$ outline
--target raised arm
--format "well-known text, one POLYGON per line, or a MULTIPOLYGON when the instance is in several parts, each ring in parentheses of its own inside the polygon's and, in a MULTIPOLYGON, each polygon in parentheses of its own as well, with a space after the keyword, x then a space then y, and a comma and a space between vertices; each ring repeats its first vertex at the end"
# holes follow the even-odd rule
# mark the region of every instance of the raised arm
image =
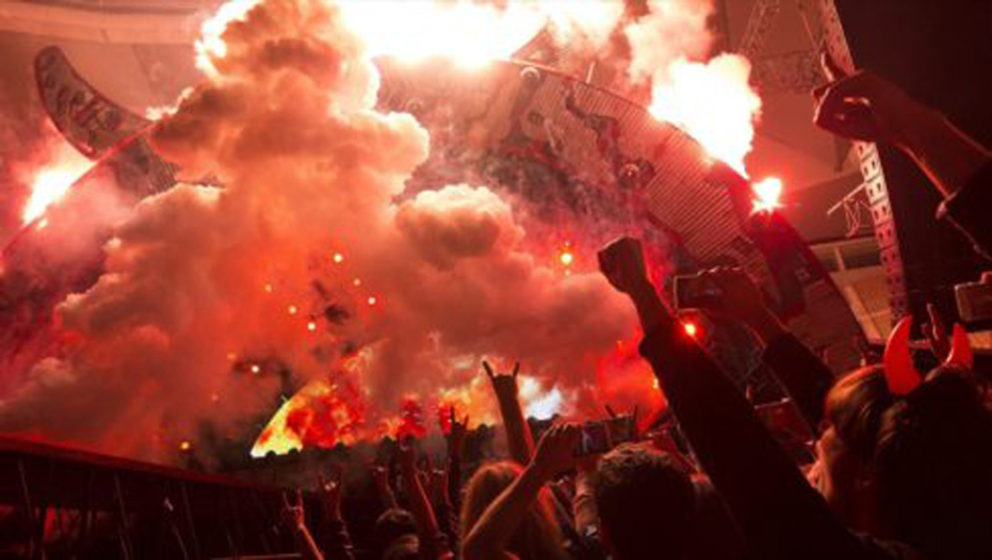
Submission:
POLYGON ((580 535, 587 536, 591 528, 598 525, 599 519, 592 487, 592 480, 595 475, 599 455, 582 458, 576 464, 575 488, 572 497, 572 513, 576 530, 580 535))
POLYGON ((388 467, 380 465, 373 465, 371 469, 371 473, 382 507, 387 510, 399 507, 397 501, 390 485, 389 472, 388 467))
POLYGON ((939 112, 915 100, 895 85, 869 71, 859 71, 848 76, 825 56, 824 66, 832 82, 814 91, 816 105, 814 121, 819 126, 835 134, 852 139, 893 144, 909 155, 927 175, 945 198, 941 213, 946 213, 957 226, 968 235, 981 251, 988 255, 992 249, 992 228, 986 223, 985 216, 992 198, 992 169, 989 165, 992 154, 984 147, 957 128, 939 112))
POLYGON ((325 555, 329 560, 350 560, 354 558, 349 534, 341 514, 341 500, 342 496, 344 467, 340 463, 336 463, 331 466, 328 479, 320 474, 318 482, 318 492, 323 510, 322 528, 318 535, 325 555))
POLYGON ((702 466, 727 504, 748 540, 750 546, 761 558, 862 558, 861 544, 830 512, 825 502, 806 482, 799 471, 757 418, 749 404, 707 354, 689 337, 668 312, 646 275, 640 243, 627 237, 611 245, 600 253, 601 269, 614 287, 630 296, 640 315, 646 335, 640 350, 650 362, 672 409, 702 466))
POLYGON ((323 560, 323 556, 306 526, 305 521, 305 513, 302 492, 296 489, 292 503, 286 493, 282 494, 283 507, 281 512, 284 524, 292 531, 300 556, 306 560, 323 560))
POLYGON ((789 332, 785 326, 765 303, 764 296, 745 271, 737 268, 720 267, 703 272, 701 276, 719 289, 721 297, 713 299, 704 309, 710 313, 739 321, 749 328, 764 348, 762 359, 782 384, 808 425, 811 434, 816 434, 822 418, 825 398, 834 381, 833 373, 819 358, 789 332))
POLYGON ((486 373, 490 380, 497 398, 506 434, 510 457, 521 465, 525 465, 529 463, 534 451, 534 443, 530 428, 524 417, 518 398, 517 378, 519 371, 520 363, 516 363, 511 374, 497 374, 487 361, 482 362, 486 373))
POLYGON ((458 516, 461 509, 461 495, 462 475, 461 464, 465 438, 467 434, 469 418, 467 414, 460 422, 456 417, 454 406, 449 411, 450 429, 446 439, 447 454, 444 471, 444 486, 441 498, 447 510, 446 518, 442 522, 450 540, 452 547, 457 549, 459 540, 458 529, 458 516))
POLYGON ((534 457, 515 480, 494 500, 463 539, 463 557, 468 560, 502 558, 504 550, 529 508, 534 505, 542 488, 554 475, 567 469, 573 461, 574 449, 580 433, 575 425, 561 424, 552 427, 543 434, 534 457))
POLYGON ((426 557, 437 556, 439 544, 439 528, 428 497, 419 477, 415 462, 415 451, 410 442, 402 442, 399 448, 398 457, 403 484, 408 494, 410 508, 415 520, 421 545, 422 556, 426 557), (423 554, 427 549, 432 549, 432 554, 423 554))

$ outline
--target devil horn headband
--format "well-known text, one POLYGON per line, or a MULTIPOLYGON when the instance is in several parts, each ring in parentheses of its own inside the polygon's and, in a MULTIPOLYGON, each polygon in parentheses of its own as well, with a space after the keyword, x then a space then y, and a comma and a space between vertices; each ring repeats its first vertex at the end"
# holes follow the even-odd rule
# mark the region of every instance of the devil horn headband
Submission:
POLYGON ((945 363, 947 366, 952 364, 964 367, 970 370, 974 367, 974 356, 967 333, 962 325, 955 323, 953 330, 951 344, 951 348, 945 363))
MULTIPOLYGON (((915 367, 910 351, 909 337, 913 321, 912 316, 907 316, 900 320, 890 333, 886 346, 883 359, 883 367, 886 384, 890 393, 900 396, 906 395, 920 385, 923 381, 924 377, 915 367)), ((955 323, 952 336, 951 348, 943 365, 956 365, 971 369, 974 361, 974 357, 967 334, 962 325, 955 323)))

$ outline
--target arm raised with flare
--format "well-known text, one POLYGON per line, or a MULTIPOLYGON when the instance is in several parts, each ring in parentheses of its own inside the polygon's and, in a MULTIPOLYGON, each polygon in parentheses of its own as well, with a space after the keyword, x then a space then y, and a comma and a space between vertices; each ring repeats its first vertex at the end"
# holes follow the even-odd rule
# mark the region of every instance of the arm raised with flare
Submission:
POLYGON ((485 359, 482 364, 486 373, 490 380, 497 398, 506 434, 510 457, 521 465, 528 464, 534 452, 533 436, 523 414, 518 397, 517 377, 519 372, 520 365, 517 361, 511 374, 497 374, 485 359))

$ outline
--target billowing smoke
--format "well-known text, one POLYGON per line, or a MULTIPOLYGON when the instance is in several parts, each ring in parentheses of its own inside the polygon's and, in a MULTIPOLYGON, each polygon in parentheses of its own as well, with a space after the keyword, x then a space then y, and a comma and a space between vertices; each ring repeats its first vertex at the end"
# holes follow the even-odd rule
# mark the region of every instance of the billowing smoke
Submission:
MULTIPOLYGON (((543 240, 529 237, 519 209, 487 185, 453 185, 404 197, 404 182, 427 157, 431 138, 411 115, 375 111, 378 75, 370 59, 377 46, 330 2, 315 0, 265 0, 226 4, 198 44, 198 62, 208 79, 186 92, 153 132, 152 142, 165 159, 177 164, 186 180, 217 178, 217 188, 183 183, 139 203, 106 243, 106 271, 89 291, 69 296, 57 310, 66 343, 61 354, 37 364, 27 382, 0 406, 0 425, 5 429, 159 461, 174 460, 179 442, 195 438, 205 430, 236 439, 251 438, 279 402, 279 395, 313 381, 324 383, 312 392, 333 403, 323 416, 328 443, 378 435, 396 425, 415 397, 425 411, 442 401, 476 411, 476 421, 494 418, 478 362, 484 355, 506 366, 519 359, 527 376, 523 392, 533 410, 588 413, 606 402, 627 404, 650 392, 650 380, 630 345, 636 322, 629 307, 586 262, 565 274, 539 255, 543 240)), ((652 12, 625 29, 631 46, 631 77, 653 82, 656 99, 675 97, 684 68, 723 69, 730 57, 697 63, 711 45, 705 22, 712 8, 706 1, 651 1, 652 12)), ((607 40, 602 21, 621 21, 616 9, 603 18, 580 17, 557 5, 559 31, 577 25, 594 46, 607 40)), ((687 107, 670 118, 695 132, 687 107)), ((733 74, 746 90, 747 70, 733 74)))
POLYGON ((760 114, 761 100, 749 85, 751 64, 744 56, 725 53, 705 61, 711 49, 714 37, 707 28, 707 21, 714 12, 712 0, 649 0, 650 13, 624 29, 631 46, 631 63, 628 71, 633 81, 650 81, 652 93, 651 112, 659 118, 680 126, 705 146, 710 155, 723 161, 745 176, 744 158, 751 150, 754 122, 760 114))
POLYGON ((335 8, 323 2, 266 0, 226 28, 224 56, 208 55, 216 74, 186 94, 173 114, 163 119, 153 137, 156 148, 190 177, 217 176, 224 187, 179 186, 141 202, 106 246, 106 272, 89 291, 69 297, 58 311, 69 342, 63 356, 38 364, 29 381, 1 410, 4 427, 116 452, 167 461, 175 442, 192 436, 204 421, 225 432, 247 429, 246 421, 271 411, 281 381, 263 371, 275 363, 298 383, 315 378, 339 379, 353 372, 360 391, 352 397, 369 402, 369 422, 398 413, 401 399, 410 392, 431 400, 479 375, 479 356, 522 360, 534 377, 572 389, 594 380, 595 359, 632 334, 633 316, 597 273, 567 275, 537 263, 525 248, 525 236, 510 205, 484 186, 456 185, 394 203, 405 179, 426 156, 430 139, 411 115, 374 112, 377 76, 359 41, 341 23, 335 8), (340 360, 363 350, 371 357, 359 372, 342 371, 340 360))

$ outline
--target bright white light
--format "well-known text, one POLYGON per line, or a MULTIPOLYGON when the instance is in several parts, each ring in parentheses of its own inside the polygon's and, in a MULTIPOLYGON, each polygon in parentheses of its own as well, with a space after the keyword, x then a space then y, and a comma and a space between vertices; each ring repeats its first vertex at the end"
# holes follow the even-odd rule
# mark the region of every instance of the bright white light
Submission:
POLYGON ((520 398, 524 405, 525 416, 540 419, 546 419, 550 418, 560 411, 563 405, 564 397, 559 388, 554 387, 549 391, 543 392, 540 383, 533 377, 521 375, 519 379, 519 392, 520 398))
POLYGON ((525 411, 526 416, 542 420, 551 418, 560 409, 563 399, 563 397, 559 389, 555 387, 544 396, 536 400, 529 403, 525 411))
POLYGON ((769 177, 752 184, 752 190, 755 196, 753 207, 753 212, 760 212, 764 211, 769 212, 773 211, 781 206, 780 199, 783 189, 783 185, 780 179, 773 177, 769 177))
POLYGON ((760 112, 761 100, 749 85, 750 63, 740 55, 722 54, 705 63, 678 60, 670 66, 667 81, 655 83, 649 111, 658 118, 672 123, 686 131, 703 146, 709 155, 723 161, 735 170, 746 176, 744 158, 750 151, 754 133, 754 122, 760 112))
POLYGON ((74 166, 58 166, 40 170, 35 176, 32 186, 32 191, 22 215, 24 223, 29 223, 42 215, 51 204, 62 198, 75 181, 86 171, 74 166))

